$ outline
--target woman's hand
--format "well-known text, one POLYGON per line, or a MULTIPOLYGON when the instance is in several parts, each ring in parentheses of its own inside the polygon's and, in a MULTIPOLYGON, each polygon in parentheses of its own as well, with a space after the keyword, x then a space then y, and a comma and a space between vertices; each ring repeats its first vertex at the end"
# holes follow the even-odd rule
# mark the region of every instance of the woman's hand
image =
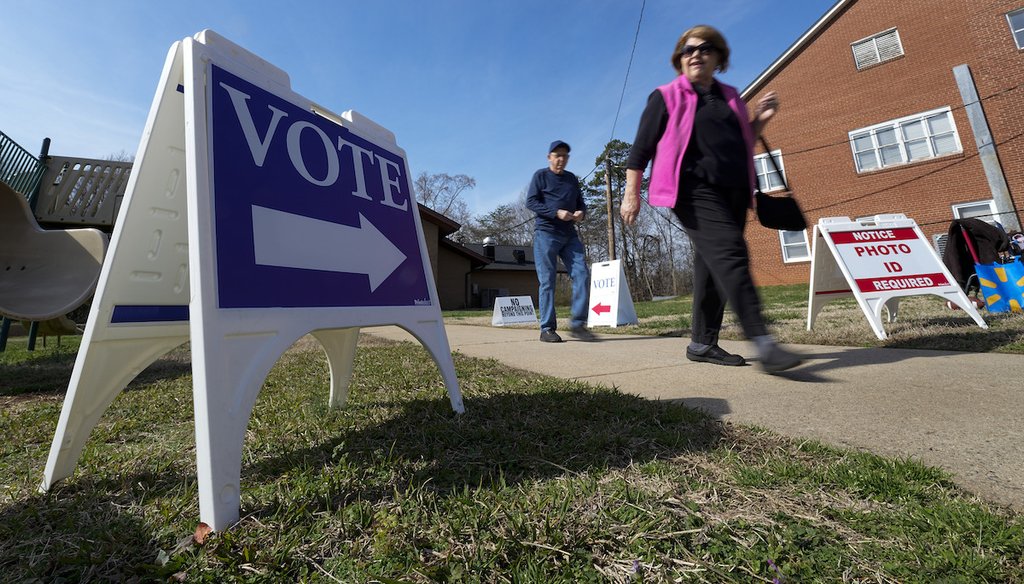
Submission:
POLYGON ((625 195, 620 206, 620 216, 627 225, 632 225, 639 214, 640 208, 640 203, 639 196, 629 197, 631 196, 625 195))
POLYGON ((780 104, 778 96, 774 90, 766 94, 759 99, 755 107, 754 114, 754 120, 762 126, 766 123, 777 113, 780 104))
POLYGON ((626 185, 622 202, 620 206, 620 216, 626 225, 632 225, 639 214, 641 204, 639 194, 639 189, 642 178, 642 170, 631 169, 627 169, 626 174, 626 185))

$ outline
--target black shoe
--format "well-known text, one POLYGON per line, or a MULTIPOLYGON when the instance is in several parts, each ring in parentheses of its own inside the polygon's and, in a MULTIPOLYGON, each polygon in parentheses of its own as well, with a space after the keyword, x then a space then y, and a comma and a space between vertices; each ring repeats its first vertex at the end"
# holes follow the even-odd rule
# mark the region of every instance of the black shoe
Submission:
POLYGON ((761 366, 764 372, 769 374, 773 374, 787 370, 800 365, 803 361, 801 357, 783 348, 779 345, 774 345, 766 356, 761 359, 761 366))
POLYGON ((742 356, 729 353, 716 344, 710 347, 702 353, 695 353, 688 347, 686 351, 686 356, 689 360, 699 362, 705 362, 727 366, 740 366, 745 365, 746 361, 742 356))
POLYGON ((569 335, 577 340, 590 342, 598 340, 597 336, 584 326, 570 328, 569 335))
POLYGON ((561 337, 553 330, 542 330, 540 334, 540 341, 545 342, 554 343, 558 343, 563 342, 561 337))

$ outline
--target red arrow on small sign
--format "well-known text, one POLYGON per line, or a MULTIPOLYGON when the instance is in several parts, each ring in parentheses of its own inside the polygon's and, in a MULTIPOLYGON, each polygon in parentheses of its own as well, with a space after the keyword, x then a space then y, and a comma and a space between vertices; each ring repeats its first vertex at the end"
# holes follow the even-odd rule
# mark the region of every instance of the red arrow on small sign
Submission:
POLYGON ((599 303, 592 308, 595 313, 599 315, 603 313, 607 313, 611 311, 611 305, 604 305, 599 303))

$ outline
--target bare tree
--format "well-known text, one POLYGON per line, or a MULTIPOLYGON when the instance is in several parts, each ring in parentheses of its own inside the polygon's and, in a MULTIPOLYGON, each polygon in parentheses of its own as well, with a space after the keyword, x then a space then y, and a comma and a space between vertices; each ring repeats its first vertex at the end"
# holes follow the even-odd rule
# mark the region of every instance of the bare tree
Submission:
POLYGON ((130 153, 123 149, 116 153, 109 154, 105 159, 106 160, 118 162, 134 162, 135 157, 135 153, 130 153))
POLYGON ((498 244, 517 245, 528 245, 532 242, 534 226, 534 214, 526 206, 526 194, 525 189, 514 202, 500 205, 492 211, 482 215, 474 217, 463 229, 464 235, 464 241, 475 242, 481 242, 486 237, 493 237, 498 244))
POLYGON ((476 183, 475 179, 464 174, 450 175, 446 173, 432 174, 422 172, 415 180, 414 185, 418 201, 429 208, 461 224, 466 225, 472 220, 467 203, 461 198, 464 192, 475 187, 476 183))
MULTIPOLYGON (((612 217, 615 233, 615 255, 622 263, 631 291, 636 298, 650 298, 654 296, 678 294, 689 287, 692 271, 692 255, 687 237, 669 210, 643 205, 640 214, 632 226, 625 225, 618 213, 625 186, 625 163, 632 144, 613 139, 606 146, 604 152, 595 160, 596 172, 585 188, 588 201, 588 226, 580 231, 589 254, 596 262, 610 257, 608 242, 607 185, 611 184, 612 217)), ((647 180, 641 186, 641 196, 646 199, 647 180)))

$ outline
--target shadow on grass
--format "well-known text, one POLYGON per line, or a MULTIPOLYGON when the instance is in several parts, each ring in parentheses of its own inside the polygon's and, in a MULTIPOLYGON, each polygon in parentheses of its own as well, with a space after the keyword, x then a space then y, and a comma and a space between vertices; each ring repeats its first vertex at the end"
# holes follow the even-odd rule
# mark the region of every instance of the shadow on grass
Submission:
MULTIPOLYGON (((947 327, 947 332, 918 336, 907 339, 896 338, 886 342, 886 347, 913 349, 928 349, 983 353, 988 352, 997 352, 1006 347, 1024 343, 1024 336, 1016 329, 1001 330, 994 328, 982 329, 972 322, 954 330, 948 330, 949 321, 942 319, 932 319, 926 322, 921 326, 947 327)), ((990 322, 990 328, 995 324, 990 322)))
MULTIPOLYGON (((610 468, 620 468, 657 459, 673 458, 687 452, 713 449, 723 438, 723 425, 704 414, 676 404, 646 400, 612 390, 594 389, 567 381, 543 379, 541 391, 525 395, 520 393, 465 398, 466 414, 454 415, 446 400, 428 399, 351 405, 353 409, 397 408, 397 413, 381 423, 363 429, 341 432, 328 440, 261 461, 243 470, 243 483, 265 482, 300 468, 324 468, 341 462, 346 466, 368 468, 391 466, 400 470, 401 478, 359 483, 354 490, 342 494, 345 500, 359 499, 373 501, 392 495, 394 484, 421 485, 438 492, 461 492, 466 488, 490 488, 496 484, 509 485, 610 468)), ((309 501, 327 511, 333 504, 309 501)), ((359 417, 366 413, 353 410, 352 415, 359 417)))
MULTIPOLYGON (((147 525, 137 508, 148 496, 184 491, 195 492, 195 480, 181 474, 165 473, 157 474, 147 471, 110 478, 85 475, 56 485, 50 493, 36 494, 14 505, 0 507, 0 573, 4 574, 0 580, 14 582, 136 582, 161 581, 176 571, 177 561, 160 567, 157 560, 161 545, 151 525, 147 525)), ((196 514, 195 505, 173 507, 173 513, 196 514)))
MULTIPOLYGON (((64 393, 68 387, 77 355, 76 351, 61 350, 54 352, 37 352, 25 360, 15 364, 0 363, 0 397, 38 395, 50 393, 64 393)), ((157 360, 140 373, 128 386, 127 390, 162 379, 172 379, 191 374, 191 364, 186 350, 178 349, 157 360)))
MULTIPOLYGON (((618 392, 550 378, 532 378, 519 388, 491 395, 465 397, 466 414, 454 415, 447 400, 432 385, 421 398, 406 399, 409 388, 379 394, 365 388, 353 390, 353 402, 337 413, 318 403, 310 435, 324 437, 309 445, 277 421, 300 416, 295 408, 257 407, 262 429, 259 439, 247 441, 253 463, 242 466, 243 516, 264 522, 284 522, 292 529, 309 529, 326 514, 333 515, 355 504, 362 506, 388 500, 406 489, 429 491, 441 499, 607 469, 622 468, 714 448, 724 437, 724 425, 703 414, 673 403, 648 401, 618 392)), ((158 551, 173 547, 172 529, 180 537, 199 521, 195 477, 184 457, 175 461, 144 460, 129 472, 79 470, 76 476, 56 485, 50 494, 37 494, 0 508, 0 569, 7 565, 16 574, 46 581, 120 581, 169 577, 189 555, 174 555, 167 566, 155 565, 158 551)))

